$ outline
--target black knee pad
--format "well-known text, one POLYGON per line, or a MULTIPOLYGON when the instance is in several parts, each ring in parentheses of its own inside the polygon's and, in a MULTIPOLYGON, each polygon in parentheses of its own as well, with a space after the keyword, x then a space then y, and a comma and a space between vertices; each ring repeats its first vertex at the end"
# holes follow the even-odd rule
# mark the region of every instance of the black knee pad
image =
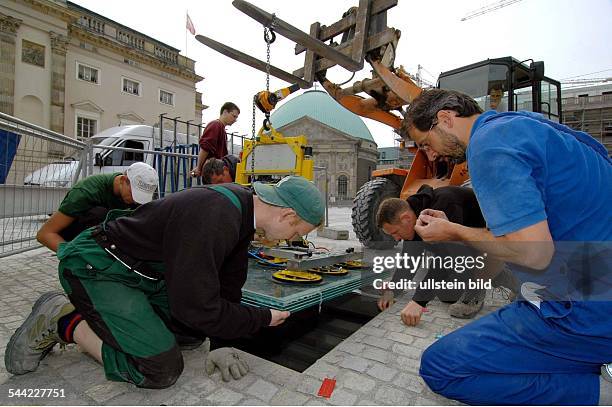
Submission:
POLYGON ((142 383, 137 384, 138 387, 160 389, 172 386, 177 380, 183 371, 184 365, 183 358, 179 348, 176 344, 174 347, 167 351, 151 357, 143 358, 132 357, 134 363, 139 372, 145 377, 142 383))

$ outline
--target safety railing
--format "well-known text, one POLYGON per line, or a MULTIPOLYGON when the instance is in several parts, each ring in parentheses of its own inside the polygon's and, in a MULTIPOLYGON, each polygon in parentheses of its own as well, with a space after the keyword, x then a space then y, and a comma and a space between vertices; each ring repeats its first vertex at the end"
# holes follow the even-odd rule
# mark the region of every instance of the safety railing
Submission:
POLYGON ((44 128, 0 112, 0 256, 19 252, 28 249, 36 244, 34 238, 37 231, 50 213, 56 209, 67 191, 66 186, 73 181, 66 178, 67 168, 71 168, 70 174, 79 174, 82 170, 80 163, 84 160, 85 144, 44 128))

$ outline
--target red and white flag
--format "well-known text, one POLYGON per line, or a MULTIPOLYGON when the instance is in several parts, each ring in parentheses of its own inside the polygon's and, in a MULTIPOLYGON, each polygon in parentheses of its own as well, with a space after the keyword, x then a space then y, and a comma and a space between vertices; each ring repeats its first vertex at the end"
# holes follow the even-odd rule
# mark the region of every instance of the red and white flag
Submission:
POLYGON ((186 17, 186 28, 192 35, 196 35, 196 31, 193 23, 188 14, 187 12, 186 17))

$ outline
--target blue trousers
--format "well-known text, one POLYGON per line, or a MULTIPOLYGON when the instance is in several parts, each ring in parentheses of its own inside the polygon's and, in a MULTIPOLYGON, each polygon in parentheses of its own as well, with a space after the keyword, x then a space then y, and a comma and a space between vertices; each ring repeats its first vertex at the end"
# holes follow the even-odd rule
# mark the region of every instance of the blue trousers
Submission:
POLYGON ((422 356, 420 374, 432 390, 448 398, 475 405, 507 404, 514 405, 593 405, 599 402, 599 371, 601 364, 612 362, 612 302, 574 302, 566 305, 572 310, 562 318, 545 318, 539 309, 523 300, 508 305, 465 326, 443 337, 427 349, 422 356))

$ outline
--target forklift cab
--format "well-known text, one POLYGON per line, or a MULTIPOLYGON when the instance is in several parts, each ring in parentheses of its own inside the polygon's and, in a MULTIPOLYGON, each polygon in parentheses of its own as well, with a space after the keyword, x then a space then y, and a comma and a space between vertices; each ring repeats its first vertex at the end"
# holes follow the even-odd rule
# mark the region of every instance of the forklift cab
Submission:
POLYGON ((544 62, 532 62, 528 65, 511 57, 490 59, 439 74, 438 88, 458 91, 467 94, 476 100, 483 110, 512 111, 531 111, 543 114, 545 118, 561 123, 561 91, 559 82, 544 76, 544 62))

